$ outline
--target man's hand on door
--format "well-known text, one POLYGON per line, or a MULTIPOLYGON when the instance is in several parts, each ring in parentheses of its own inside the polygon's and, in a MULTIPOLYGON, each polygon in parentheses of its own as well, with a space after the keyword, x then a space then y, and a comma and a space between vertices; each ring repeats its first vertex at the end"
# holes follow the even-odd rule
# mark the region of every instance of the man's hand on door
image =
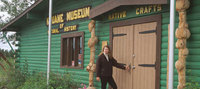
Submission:
POLYGON ((99 81, 100 81, 100 77, 96 77, 96 80, 99 81))
POLYGON ((128 64, 127 66, 126 64, 125 69, 129 71, 130 69, 128 64))

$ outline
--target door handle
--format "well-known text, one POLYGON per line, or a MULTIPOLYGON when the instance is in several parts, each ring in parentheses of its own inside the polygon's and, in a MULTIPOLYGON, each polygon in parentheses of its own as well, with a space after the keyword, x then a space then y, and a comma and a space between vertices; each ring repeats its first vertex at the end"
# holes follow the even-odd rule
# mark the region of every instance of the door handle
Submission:
POLYGON ((135 57, 134 53, 133 55, 132 55, 134 59, 135 57))
POLYGON ((132 67, 131 64, 129 64, 129 68, 131 69, 135 69, 135 68, 134 64, 132 67))
POLYGON ((135 66, 133 66, 130 68, 135 69, 135 66))

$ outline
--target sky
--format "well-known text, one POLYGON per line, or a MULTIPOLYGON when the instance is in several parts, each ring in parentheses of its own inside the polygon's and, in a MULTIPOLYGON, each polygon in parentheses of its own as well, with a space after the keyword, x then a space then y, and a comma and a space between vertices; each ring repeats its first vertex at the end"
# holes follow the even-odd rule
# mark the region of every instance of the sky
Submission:
MULTIPOLYGON (((11 50, 10 45, 9 47, 8 43, 2 44, 4 43, 0 42, 0 49, 9 50, 11 50)), ((14 48, 13 44, 12 47, 14 48)))
MULTIPOLYGON (((7 41, 4 43, 0 41, 0 49, 9 50, 11 50, 11 48, 7 42, 7 41)), ((15 46, 11 44, 11 46, 15 49, 17 48, 15 46)), ((13 34, 13 32, 9 32, 8 35, 13 34)))
MULTIPOLYGON (((0 49, 8 50, 12 50, 11 49, 7 42, 4 44, 2 44, 4 43, 0 41, 0 49)), ((0 16, 4 16, 3 19, 7 18, 9 15, 5 12, 0 12, 0 16)), ((0 0, 0 5, 2 5, 2 2, 0 0)), ((9 33, 7 34, 11 34, 13 33, 9 33)), ((12 46, 15 48, 13 44, 12 46)))

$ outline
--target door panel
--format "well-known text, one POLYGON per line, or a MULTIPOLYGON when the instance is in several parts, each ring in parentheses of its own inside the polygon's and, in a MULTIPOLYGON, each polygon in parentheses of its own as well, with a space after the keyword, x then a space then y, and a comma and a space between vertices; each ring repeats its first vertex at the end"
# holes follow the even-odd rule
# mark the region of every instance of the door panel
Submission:
POLYGON ((151 22, 153 23, 147 23, 134 25, 134 42, 135 40, 134 48, 134 52, 135 56, 134 60, 134 64, 136 67, 131 75, 134 76, 132 80, 133 80, 133 84, 134 84, 132 89, 155 89, 155 74, 156 72, 155 67, 151 66, 155 64, 156 60, 156 32, 152 32, 143 34, 139 34, 142 32, 146 32, 151 31, 156 29, 156 22, 151 22), (140 65, 142 65, 144 66, 138 66, 140 65), (145 66, 143 65, 147 65, 148 66, 145 66))
MULTIPOLYGON (((113 35, 114 33, 113 42, 113 56, 119 63, 130 64, 131 60, 132 60, 132 56, 131 56, 133 52, 133 25, 129 26, 117 27, 113 29, 113 35)), ((130 89, 133 87, 129 85, 133 84, 132 83, 132 81, 131 78, 132 80, 131 72, 126 71, 119 69, 118 69, 114 67, 113 70, 113 76, 116 83, 118 87, 118 89, 130 89)))
POLYGON ((119 89, 155 89, 156 71, 155 67, 156 59, 156 30, 157 22, 152 22, 150 23, 145 23, 133 25, 118 27, 113 28, 113 36, 114 34, 113 41, 113 56, 117 61, 121 63, 130 64, 135 66, 135 69, 131 69, 130 72, 122 70, 115 68, 113 70, 113 76, 119 89))

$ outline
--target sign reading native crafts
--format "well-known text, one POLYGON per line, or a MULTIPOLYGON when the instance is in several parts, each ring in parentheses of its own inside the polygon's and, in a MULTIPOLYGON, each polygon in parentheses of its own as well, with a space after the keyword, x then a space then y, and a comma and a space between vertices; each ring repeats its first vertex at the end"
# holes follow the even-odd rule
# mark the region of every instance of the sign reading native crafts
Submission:
POLYGON ((108 15, 108 19, 111 20, 123 18, 127 17, 126 16, 126 11, 121 11, 123 12, 118 12, 112 13, 108 15))
POLYGON ((153 12, 158 12, 162 10, 162 6, 160 5, 149 5, 147 6, 141 6, 137 8, 136 9, 136 15, 145 14, 153 12))
MULTIPOLYGON (((80 19, 88 18, 90 13, 91 6, 86 6, 88 7, 85 7, 69 11, 62 13, 56 14, 52 16, 52 25, 56 24, 60 24, 61 23, 75 20, 80 19)), ((47 18, 46 21, 46 25, 49 25, 49 18, 47 18)))

